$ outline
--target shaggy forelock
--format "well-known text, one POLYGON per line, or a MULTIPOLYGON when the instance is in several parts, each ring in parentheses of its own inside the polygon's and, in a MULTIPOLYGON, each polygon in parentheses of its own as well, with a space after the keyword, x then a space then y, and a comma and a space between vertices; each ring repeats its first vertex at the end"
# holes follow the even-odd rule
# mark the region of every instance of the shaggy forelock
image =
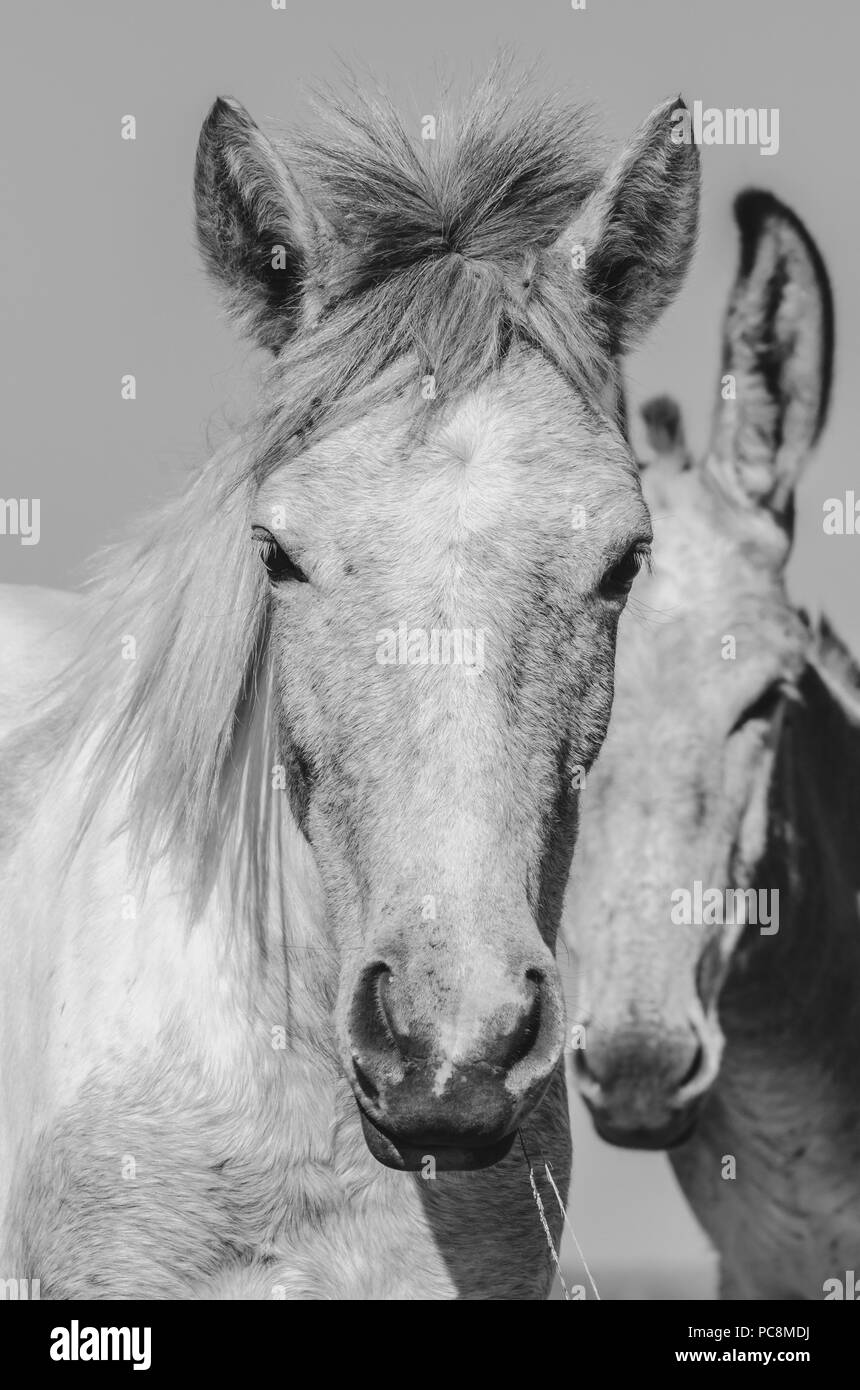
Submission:
POLYGON ((401 363, 400 390, 411 391, 422 414, 472 389, 500 364, 515 338, 541 351, 595 409, 610 367, 603 322, 568 254, 556 244, 602 176, 605 162, 597 156, 592 120, 582 106, 530 95, 524 81, 512 85, 505 69, 495 69, 460 113, 438 111, 436 139, 413 138, 389 101, 351 87, 347 98, 331 94, 319 103, 320 128, 281 146, 285 160, 300 173, 306 195, 332 234, 319 314, 283 346, 273 370, 272 423, 276 425, 279 463, 291 438, 304 445, 310 433, 332 429, 365 407, 391 365, 401 363), (421 382, 433 375, 433 399, 422 398, 421 382))

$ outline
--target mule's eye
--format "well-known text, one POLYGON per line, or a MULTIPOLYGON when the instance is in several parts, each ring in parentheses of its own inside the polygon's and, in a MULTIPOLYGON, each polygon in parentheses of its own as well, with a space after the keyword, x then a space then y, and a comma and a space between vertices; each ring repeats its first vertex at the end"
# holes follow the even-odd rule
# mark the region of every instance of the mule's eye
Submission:
POLYGON ((650 562, 650 547, 640 542, 630 547, 623 557, 608 570, 601 581, 599 592, 606 599, 619 599, 625 597, 642 567, 650 562))
POLYGON ((260 557, 272 582, 277 583, 291 581, 304 583, 308 582, 305 574, 290 558, 270 532, 261 527, 254 527, 252 533, 259 550, 260 557))
POLYGON ((730 731, 732 733, 753 722, 770 723, 773 719, 787 693, 785 685, 780 681, 776 681, 769 686, 749 705, 742 712, 735 721, 730 731))

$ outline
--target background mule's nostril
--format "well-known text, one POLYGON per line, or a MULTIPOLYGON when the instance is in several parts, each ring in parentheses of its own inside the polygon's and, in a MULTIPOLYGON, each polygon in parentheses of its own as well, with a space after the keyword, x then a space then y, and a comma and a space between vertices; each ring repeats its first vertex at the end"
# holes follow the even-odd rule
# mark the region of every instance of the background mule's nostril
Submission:
POLYGON ((702 1067, 704 1062, 704 1051, 701 1041, 697 1045, 693 1058, 688 1068, 678 1082, 679 1089, 690 1083, 696 1076, 702 1067))

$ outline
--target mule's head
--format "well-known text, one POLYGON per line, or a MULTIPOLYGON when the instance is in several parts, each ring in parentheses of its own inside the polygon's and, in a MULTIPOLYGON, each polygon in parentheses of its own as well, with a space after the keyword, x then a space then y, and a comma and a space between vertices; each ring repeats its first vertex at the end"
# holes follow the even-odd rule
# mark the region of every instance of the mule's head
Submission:
POLYGON ((767 194, 747 193, 735 205, 742 241, 740 268, 726 319, 720 395, 709 453, 700 465, 690 465, 677 410, 668 400, 654 402, 644 411, 655 459, 644 467, 643 485, 654 523, 653 568, 622 623, 616 672, 616 696, 610 731, 584 798, 582 832, 572 887, 571 929, 582 974, 580 1008, 584 1047, 575 1053, 580 1086, 601 1135, 620 1144, 662 1148, 683 1140, 718 1069, 723 1041, 717 1013, 718 993, 741 934, 778 932, 778 906, 759 874, 766 841, 771 780, 780 730, 805 662, 808 629, 785 595, 784 568, 791 542, 794 490, 799 472, 822 427, 827 405, 832 354, 832 310, 827 279, 818 251, 795 216, 767 194))
POLYGON ((639 481, 612 407, 614 357, 669 299, 683 276, 695 235, 698 171, 696 149, 671 142, 670 106, 657 111, 606 176, 573 158, 555 128, 511 130, 480 111, 436 163, 425 163, 387 112, 355 113, 299 181, 240 106, 221 100, 203 126, 195 184, 204 255, 235 308, 273 354, 267 388, 265 441, 248 535, 265 574, 282 758, 292 812, 312 848, 341 965, 335 1012, 338 1047, 374 1154, 390 1166, 416 1168, 431 1153, 441 1167, 482 1167, 502 1156, 559 1064, 564 1038, 563 1004, 554 958, 555 935, 573 842, 579 770, 590 767, 605 734, 612 695, 616 624, 651 531, 639 481))

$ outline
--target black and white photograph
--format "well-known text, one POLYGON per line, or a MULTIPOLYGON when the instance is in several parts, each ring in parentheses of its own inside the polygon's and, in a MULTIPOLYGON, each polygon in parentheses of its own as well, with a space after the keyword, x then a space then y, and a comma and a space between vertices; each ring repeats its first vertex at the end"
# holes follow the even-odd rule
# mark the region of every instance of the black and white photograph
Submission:
POLYGON ((0 1300, 25 1373, 92 1375, 88 1361, 162 1376, 190 1367, 175 1338, 254 1341, 263 1371, 296 1324, 287 1307, 207 1309, 207 1303, 598 1301, 568 1316, 585 1363, 648 1372, 688 1362, 824 1365, 847 1336, 844 1315, 811 1305, 860 1300, 860 401, 860 196, 854 135, 858 15, 830 0, 82 0, 81 5, 9 6, 4 14, 0 375, 4 436, 0 507, 0 1300))

